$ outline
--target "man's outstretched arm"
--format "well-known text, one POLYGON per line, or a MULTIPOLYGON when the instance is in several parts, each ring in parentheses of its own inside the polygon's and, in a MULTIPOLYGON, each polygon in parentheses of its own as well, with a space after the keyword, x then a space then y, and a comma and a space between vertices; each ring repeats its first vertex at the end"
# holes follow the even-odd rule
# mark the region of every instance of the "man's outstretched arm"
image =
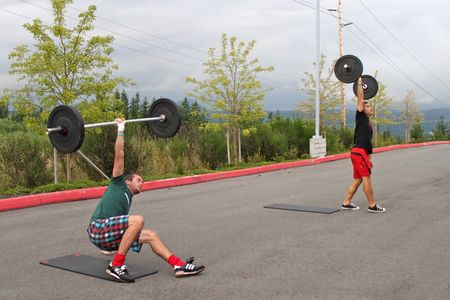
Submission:
POLYGON ((123 174, 124 174, 124 138, 125 120, 123 119, 118 119, 114 120, 118 123, 118 129, 117 136, 115 144, 115 152, 114 161, 113 172, 112 176, 115 177, 119 176, 123 174))
POLYGON ((358 78, 357 99, 357 109, 360 113, 361 112, 364 110, 364 94, 362 84, 362 77, 358 78))

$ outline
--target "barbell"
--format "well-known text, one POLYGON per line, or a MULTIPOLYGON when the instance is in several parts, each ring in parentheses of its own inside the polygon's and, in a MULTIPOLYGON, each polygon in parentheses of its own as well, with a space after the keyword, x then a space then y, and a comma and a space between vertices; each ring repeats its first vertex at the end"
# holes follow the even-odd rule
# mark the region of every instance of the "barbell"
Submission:
MULTIPOLYGON (((61 152, 66 154, 75 152, 80 148, 84 140, 85 128, 89 128, 116 125, 116 121, 89 124, 85 124, 82 117, 79 112, 72 107, 67 105, 59 105, 53 109, 49 116, 47 124, 47 132, 54 148, 61 152)), ((175 135, 179 129, 181 124, 181 117, 176 103, 169 99, 165 98, 161 98, 153 102, 147 111, 144 118, 125 120, 125 123, 142 122, 147 122, 150 132, 156 136, 162 138, 169 138, 175 135)))
POLYGON ((337 60, 334 67, 334 71, 335 75, 341 82, 346 83, 353 83, 353 90, 355 95, 357 96, 357 81, 360 76, 363 82, 363 91, 365 100, 369 99, 373 97, 377 94, 378 90, 378 83, 375 78, 369 75, 362 75, 363 71, 363 66, 361 60, 357 57, 353 55, 344 55, 337 60))

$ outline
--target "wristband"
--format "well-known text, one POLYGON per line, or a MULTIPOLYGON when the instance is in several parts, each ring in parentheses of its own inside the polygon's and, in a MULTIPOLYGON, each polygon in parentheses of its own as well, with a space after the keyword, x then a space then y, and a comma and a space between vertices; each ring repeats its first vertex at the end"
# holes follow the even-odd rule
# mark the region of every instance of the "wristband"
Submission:
POLYGON ((125 124, 123 123, 118 123, 118 133, 123 133, 125 129, 125 124))

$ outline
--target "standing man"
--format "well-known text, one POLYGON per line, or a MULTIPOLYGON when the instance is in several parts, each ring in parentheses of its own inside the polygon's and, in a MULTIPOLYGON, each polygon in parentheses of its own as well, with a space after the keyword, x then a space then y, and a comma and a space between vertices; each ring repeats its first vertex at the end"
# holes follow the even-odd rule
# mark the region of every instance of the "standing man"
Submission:
POLYGON ((364 101, 364 97, 361 78, 358 79, 357 102, 357 110, 355 120, 356 123, 354 137, 354 143, 351 152, 351 159, 353 166, 353 175, 354 179, 348 189, 348 194, 344 200, 341 207, 342 210, 358 210, 361 208, 351 202, 352 198, 359 187, 362 182, 363 184, 363 189, 368 201, 368 212, 378 213, 385 212, 386 209, 376 204, 374 199, 371 178, 371 174, 372 164, 370 159, 372 152, 372 145, 371 141, 373 132, 369 118, 373 113, 372 109, 368 101, 364 101))
POLYGON ((129 215, 133 195, 140 193, 142 187, 143 181, 142 177, 136 174, 131 174, 124 177, 124 139, 125 119, 116 119, 118 128, 118 132, 115 144, 115 154, 113 172, 111 181, 101 200, 98 204, 91 218, 90 224, 87 230, 91 242, 103 251, 117 251, 112 261, 107 268, 106 273, 124 282, 134 282, 134 278, 129 275, 127 266, 124 264, 127 253, 130 248, 136 252, 140 252, 143 243, 149 244, 153 252, 169 263, 173 268, 175 277, 194 275, 201 272, 206 268, 203 266, 195 266, 193 263, 194 259, 190 258, 185 262, 173 254, 161 240, 158 234, 154 231, 150 229, 144 229, 144 217, 140 215, 129 215))

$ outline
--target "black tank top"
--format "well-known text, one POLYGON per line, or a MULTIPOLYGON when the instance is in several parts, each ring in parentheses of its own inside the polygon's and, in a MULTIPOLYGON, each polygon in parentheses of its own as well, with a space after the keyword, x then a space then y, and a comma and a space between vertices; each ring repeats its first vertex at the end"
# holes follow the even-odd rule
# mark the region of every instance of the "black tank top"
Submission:
POLYGON ((369 121, 368 117, 364 111, 360 112, 357 109, 355 119, 356 126, 355 124, 354 143, 353 147, 364 148, 368 154, 372 154, 372 145, 371 141, 373 133, 372 127, 369 121))

